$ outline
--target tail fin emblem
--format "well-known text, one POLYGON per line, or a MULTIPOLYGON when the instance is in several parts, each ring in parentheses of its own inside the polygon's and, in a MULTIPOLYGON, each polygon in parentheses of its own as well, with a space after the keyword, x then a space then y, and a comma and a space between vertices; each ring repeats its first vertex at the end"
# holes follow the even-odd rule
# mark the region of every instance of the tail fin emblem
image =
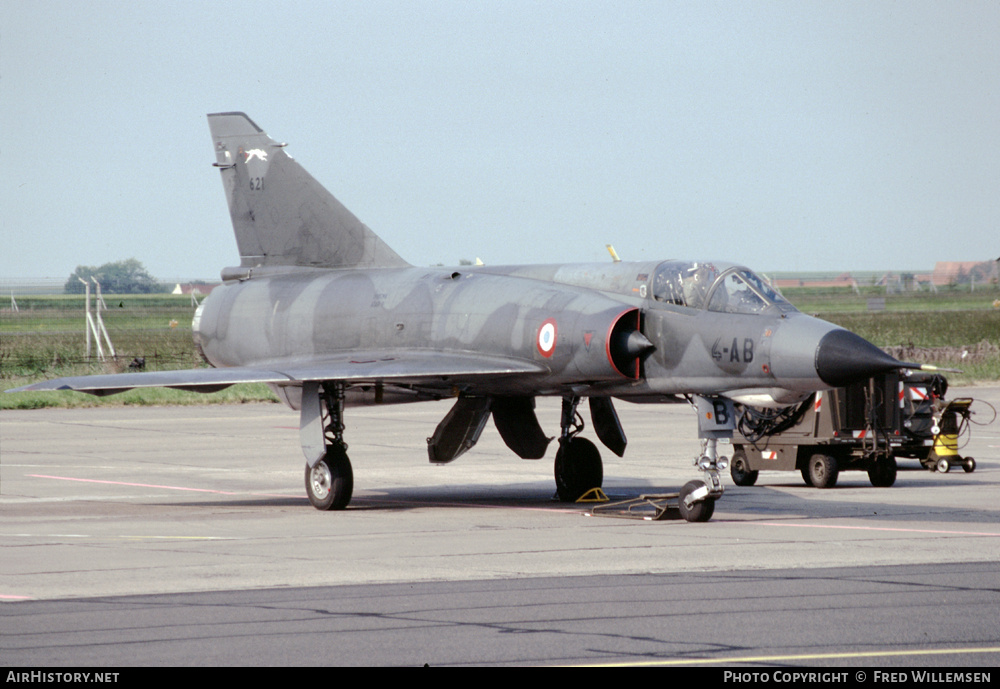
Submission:
POLYGON ((252 149, 244 152, 245 162, 249 162, 252 158, 256 157, 263 162, 266 162, 267 158, 267 152, 261 149, 252 149))

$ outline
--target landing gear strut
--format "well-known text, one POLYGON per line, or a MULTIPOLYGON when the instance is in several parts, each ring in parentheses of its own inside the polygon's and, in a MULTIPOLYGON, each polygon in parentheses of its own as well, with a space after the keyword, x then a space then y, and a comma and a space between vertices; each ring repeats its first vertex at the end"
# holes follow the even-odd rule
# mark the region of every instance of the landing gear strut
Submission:
POLYGON ((338 510, 346 508, 353 494, 353 473, 347 453, 347 445, 343 439, 344 386, 340 383, 323 383, 307 382, 303 385, 302 404, 300 422, 300 438, 307 461, 305 469, 305 485, 308 498, 313 506, 321 510, 338 510))
POLYGON ((703 480, 693 480, 684 485, 679 495, 679 508, 681 516, 688 521, 693 522, 708 521, 714 513, 715 501, 722 496, 724 490, 719 472, 728 467, 728 459, 717 455, 717 438, 712 437, 702 440, 702 454, 694 459, 694 464, 703 471, 703 480))
POLYGON ((719 472, 729 467, 728 458, 718 456, 717 443, 720 438, 731 438, 735 427, 735 412, 732 401, 725 398, 708 398, 696 396, 694 402, 699 417, 699 436, 702 440, 702 452, 693 462, 703 473, 703 479, 688 482, 681 490, 679 498, 679 509, 683 518, 691 522, 701 522, 709 520, 714 512, 715 502, 724 492, 719 472))
POLYGON ((565 397, 562 402, 561 433, 559 440, 559 448, 556 455, 554 469, 558 499, 564 502, 574 502, 591 489, 601 487, 603 480, 603 466, 599 451, 592 442, 578 435, 584 428, 582 417, 577 413, 578 397, 565 397))

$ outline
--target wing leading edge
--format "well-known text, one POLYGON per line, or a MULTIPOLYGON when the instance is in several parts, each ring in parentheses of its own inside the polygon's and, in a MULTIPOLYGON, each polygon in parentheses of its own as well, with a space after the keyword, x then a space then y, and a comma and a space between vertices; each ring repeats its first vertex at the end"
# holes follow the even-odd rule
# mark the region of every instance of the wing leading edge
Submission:
POLYGON ((353 351, 342 355, 264 363, 254 366, 97 375, 57 378, 5 391, 8 392, 70 390, 101 396, 111 395, 136 388, 167 387, 200 392, 214 392, 239 383, 295 384, 306 381, 327 381, 358 382, 391 381, 399 383, 434 383, 451 384, 488 377, 504 377, 522 375, 537 376, 548 371, 538 364, 515 359, 458 353, 409 351, 404 353, 387 351, 379 352, 363 352, 353 351))

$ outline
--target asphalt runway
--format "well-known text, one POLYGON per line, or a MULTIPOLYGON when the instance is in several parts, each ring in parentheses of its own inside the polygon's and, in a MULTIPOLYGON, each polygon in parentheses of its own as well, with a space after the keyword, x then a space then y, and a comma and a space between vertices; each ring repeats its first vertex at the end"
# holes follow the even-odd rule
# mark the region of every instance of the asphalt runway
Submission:
MULTIPOLYGON (((426 440, 450 406, 442 402, 401 406, 348 409, 346 435, 355 475, 355 497, 346 512, 320 513, 305 499, 296 414, 278 405, 13 411, 0 412, 0 615, 0 653, 6 666, 256 665, 675 664, 898 666, 997 666, 1000 652, 1000 422, 974 427, 962 454, 976 457, 976 472, 931 473, 906 459, 892 488, 874 488, 863 472, 844 472, 833 490, 808 488, 797 473, 763 473, 754 487, 728 487, 708 524, 587 517, 589 507, 555 502, 551 460, 521 461, 508 450, 490 424, 476 447, 449 466, 431 466, 426 459, 426 440)), ((698 450, 694 412, 686 406, 617 404, 630 445, 623 459, 605 451, 605 490, 612 499, 674 491, 697 474, 690 462, 698 450)), ((952 388, 948 397, 972 396, 1000 409, 1000 387, 952 388)), ((558 431, 558 401, 539 401, 539 418, 550 433, 558 431)), ((982 404, 975 419, 987 422, 993 414, 982 404)))

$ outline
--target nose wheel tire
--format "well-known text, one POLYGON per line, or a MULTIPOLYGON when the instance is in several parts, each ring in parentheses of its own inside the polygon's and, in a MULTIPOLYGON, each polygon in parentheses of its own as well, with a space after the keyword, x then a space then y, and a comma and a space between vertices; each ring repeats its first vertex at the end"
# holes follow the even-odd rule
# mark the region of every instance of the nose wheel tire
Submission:
POLYGON ((350 462, 344 449, 336 446, 328 446, 325 455, 312 467, 305 465, 305 486, 310 503, 318 510, 340 510, 346 508, 352 496, 353 490, 353 474, 350 462))
POLYGON ((694 480, 685 484, 680 491, 678 503, 678 507, 680 514, 686 521, 693 522, 704 522, 709 520, 713 516, 715 505, 715 499, 710 497, 694 503, 689 507, 686 501, 687 497, 697 490, 706 488, 706 484, 702 481, 694 480))

